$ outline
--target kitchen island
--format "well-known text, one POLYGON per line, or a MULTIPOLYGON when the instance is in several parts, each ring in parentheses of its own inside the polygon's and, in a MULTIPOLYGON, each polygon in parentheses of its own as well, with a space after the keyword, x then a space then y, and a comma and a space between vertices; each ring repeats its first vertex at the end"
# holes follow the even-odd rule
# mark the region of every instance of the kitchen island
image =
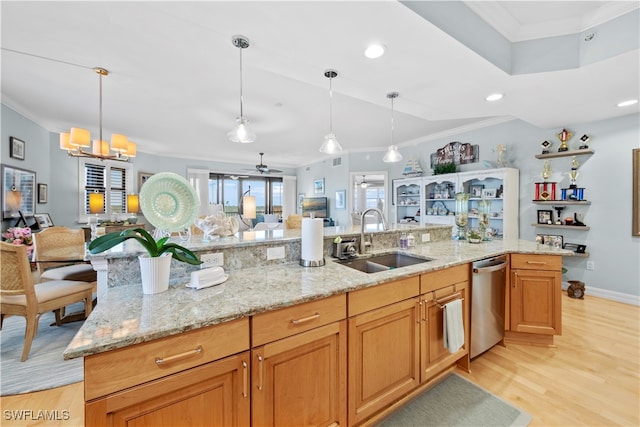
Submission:
MULTIPOLYGON (((228 376, 236 381, 229 385, 226 400, 234 402, 224 423, 246 425, 252 412, 254 421, 274 419, 275 403, 289 400, 273 398, 261 402, 263 380, 272 389, 279 380, 277 366, 306 367, 303 372, 326 372, 321 376, 334 379, 321 382, 326 390, 328 419, 343 425, 358 425, 382 411, 393 402, 429 384, 453 366, 468 367, 468 334, 463 348, 452 354, 441 350, 442 329, 430 314, 422 315, 419 307, 431 305, 441 320, 442 314, 436 303, 438 298, 465 295, 465 328, 468 332, 468 291, 471 262, 496 255, 511 254, 559 259, 566 251, 528 241, 502 240, 474 244, 464 241, 442 240, 418 245, 404 253, 431 260, 420 264, 369 274, 343 266, 329 258, 324 267, 302 267, 294 261, 228 270, 229 279, 221 285, 196 291, 185 287, 186 282, 175 284, 166 292, 154 295, 143 295, 139 284, 110 286, 65 352, 64 358, 85 357, 85 398, 87 402, 87 421, 100 424, 105 414, 125 410, 123 402, 140 399, 155 408, 157 394, 163 395, 175 375, 181 376, 174 387, 193 386, 193 380, 205 389, 203 369, 208 366, 224 371, 218 364, 226 363, 228 376), (411 358, 409 379, 377 391, 374 396, 346 395, 347 371, 350 391, 365 380, 351 375, 372 361, 356 359, 359 328, 375 324, 391 328, 400 323, 413 331, 405 340, 415 353, 411 358), (109 389, 108 380, 122 370, 126 360, 136 362, 131 353, 142 360, 147 357, 158 372, 148 377, 138 374, 147 369, 138 363, 130 375, 139 379, 132 383, 126 376, 109 389), (315 354, 320 349, 328 349, 310 365, 290 355, 315 354), (420 354, 434 354, 434 360, 425 368, 419 364, 420 354), (290 331, 294 321, 304 326, 295 333, 290 331), (289 365, 278 357, 283 355, 299 364, 289 365), (430 337, 432 351, 426 346, 425 337, 430 337), (165 359, 175 362, 175 367, 164 365, 165 359), (347 368, 347 342, 350 349, 347 368), (396 319, 387 323, 379 323, 385 319, 396 319), (325 365, 329 371, 317 370, 325 365)), ((377 338, 396 340, 399 334, 387 332, 377 338)), ((371 253, 387 252, 393 247, 377 247, 371 253)), ((559 294, 560 284, 556 279, 553 292, 559 294)), ((310 377, 301 382, 316 385, 310 377)), ((288 378, 292 385, 300 378, 288 378)))

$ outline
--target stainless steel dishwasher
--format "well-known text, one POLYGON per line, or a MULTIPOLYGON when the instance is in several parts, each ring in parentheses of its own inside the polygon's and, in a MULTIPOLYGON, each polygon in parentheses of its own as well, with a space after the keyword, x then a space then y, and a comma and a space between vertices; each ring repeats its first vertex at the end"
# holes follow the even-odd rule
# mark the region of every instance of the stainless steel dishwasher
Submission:
POLYGON ((504 335, 506 273, 508 262, 507 256, 499 256, 474 262, 472 267, 471 316, 470 357, 473 358, 489 349, 502 340, 504 335))

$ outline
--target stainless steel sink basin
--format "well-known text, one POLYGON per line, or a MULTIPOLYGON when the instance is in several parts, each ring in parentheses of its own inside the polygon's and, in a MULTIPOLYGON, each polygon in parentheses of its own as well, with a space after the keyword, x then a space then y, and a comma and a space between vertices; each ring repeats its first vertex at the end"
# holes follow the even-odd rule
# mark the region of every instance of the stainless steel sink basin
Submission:
POLYGON ((350 260, 338 261, 339 264, 367 273, 374 273, 403 267, 428 262, 432 260, 430 259, 421 258, 399 253, 389 253, 380 255, 368 256, 350 260))

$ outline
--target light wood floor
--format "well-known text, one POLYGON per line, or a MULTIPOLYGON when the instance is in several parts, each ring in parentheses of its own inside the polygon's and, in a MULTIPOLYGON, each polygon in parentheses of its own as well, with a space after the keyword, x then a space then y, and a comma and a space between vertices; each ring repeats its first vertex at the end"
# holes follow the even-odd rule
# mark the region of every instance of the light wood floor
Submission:
MULTIPOLYGON (((584 300, 573 300, 563 294, 563 335, 555 338, 556 348, 549 348, 514 345, 507 347, 498 346, 472 361, 470 378, 479 385, 528 412, 534 418, 529 426, 640 426, 640 311, 638 307, 587 296, 584 300)), ((64 387, 41 392, 2 398, 2 414, 0 420, 1 426, 55 426, 66 427, 83 425, 83 382, 64 387), (70 416, 69 420, 20 422, 6 419, 6 412, 17 409, 60 411, 67 410, 70 416)))

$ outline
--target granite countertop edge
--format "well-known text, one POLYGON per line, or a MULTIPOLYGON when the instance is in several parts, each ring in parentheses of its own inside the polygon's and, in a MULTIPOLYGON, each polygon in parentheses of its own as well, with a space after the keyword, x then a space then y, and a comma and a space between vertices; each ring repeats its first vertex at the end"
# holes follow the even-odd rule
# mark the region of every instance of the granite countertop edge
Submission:
MULTIPOLYGON (((143 295, 140 286, 129 285, 112 288, 102 297, 89 317, 63 353, 64 360, 92 355, 186 332, 265 312, 417 275, 508 253, 520 253, 562 255, 571 255, 570 251, 521 240, 497 240, 478 244, 454 241, 436 242, 420 245, 413 249, 401 252, 432 260, 428 262, 377 273, 367 274, 341 265, 328 258, 324 267, 303 267, 296 263, 279 264, 265 267, 259 267, 230 272, 228 280, 223 284, 200 290, 186 289, 185 284, 172 285, 168 291, 154 295, 143 295)), ((370 254, 389 252, 394 249, 381 249, 370 254)))

